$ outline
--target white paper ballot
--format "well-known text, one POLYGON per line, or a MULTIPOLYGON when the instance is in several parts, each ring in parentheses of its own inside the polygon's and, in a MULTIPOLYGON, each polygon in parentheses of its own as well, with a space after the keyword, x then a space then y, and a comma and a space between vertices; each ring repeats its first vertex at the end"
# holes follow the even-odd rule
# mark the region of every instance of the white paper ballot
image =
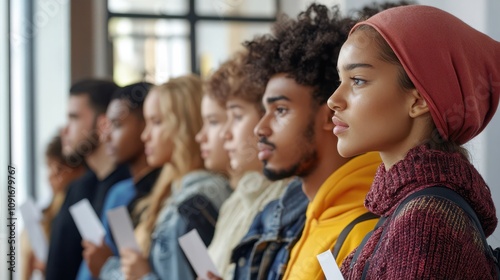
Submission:
POLYGON ((133 226, 128 212, 126 206, 123 206, 107 211, 108 222, 115 241, 117 245, 119 250, 124 249, 130 249, 140 253, 141 251, 135 238, 133 226))
POLYGON ((98 246, 101 246, 103 239, 105 235, 105 231, 101 222, 94 210, 87 199, 83 199, 69 207, 69 210, 82 238, 83 239, 91 242, 98 246))
POLYGON ((186 234, 178 238, 179 243, 181 247, 198 277, 205 279, 209 271, 216 275, 220 275, 215 265, 211 259, 209 255, 206 247, 198 233, 195 228, 186 234))
POLYGON ((317 255, 317 258, 324 273, 327 280, 344 280, 344 279, 336 262, 331 251, 329 250, 317 255))
POLYGON ((20 207, 20 211, 23 218, 24 224, 32 248, 35 256, 39 261, 46 262, 48 254, 48 243, 45 235, 43 232, 40 222, 42 218, 42 214, 40 210, 29 197, 20 207))

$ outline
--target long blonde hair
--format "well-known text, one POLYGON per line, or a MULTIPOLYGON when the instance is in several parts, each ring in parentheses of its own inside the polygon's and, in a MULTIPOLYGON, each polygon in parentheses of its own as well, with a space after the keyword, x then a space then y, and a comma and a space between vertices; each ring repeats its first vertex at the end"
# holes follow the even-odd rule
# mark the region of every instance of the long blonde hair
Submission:
POLYGON ((172 145, 172 155, 170 161, 165 164, 149 196, 139 202, 134 210, 134 213, 141 213, 139 223, 137 227, 136 232, 139 244, 145 256, 149 254, 151 239, 151 235, 155 227, 156 221, 159 213, 172 191, 173 184, 189 172, 197 169, 201 169, 203 165, 199 146, 195 140, 195 135, 202 127, 201 107, 202 93, 202 85, 201 80, 196 76, 190 75, 180 77, 171 79, 167 82, 161 85, 152 88, 150 92, 155 92, 159 95, 160 109, 164 120, 168 125, 169 140, 172 145))

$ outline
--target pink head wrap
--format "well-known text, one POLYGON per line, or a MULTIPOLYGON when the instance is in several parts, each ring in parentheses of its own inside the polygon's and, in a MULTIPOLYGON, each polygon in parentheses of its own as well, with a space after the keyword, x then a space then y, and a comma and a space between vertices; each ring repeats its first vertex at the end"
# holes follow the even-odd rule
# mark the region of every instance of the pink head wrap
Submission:
POLYGON ((481 132, 492 118, 498 106, 500 93, 500 43, 471 27, 451 14, 430 6, 412 5, 388 9, 354 26, 351 33, 360 25, 370 25, 378 31, 394 51, 416 88, 428 103, 433 120, 441 136, 458 144, 464 144, 481 132))

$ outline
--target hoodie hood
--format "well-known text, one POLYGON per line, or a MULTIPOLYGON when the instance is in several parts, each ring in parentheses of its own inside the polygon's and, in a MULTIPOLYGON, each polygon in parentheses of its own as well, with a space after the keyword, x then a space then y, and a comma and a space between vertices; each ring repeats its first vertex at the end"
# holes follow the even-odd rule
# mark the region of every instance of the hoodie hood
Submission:
POLYGON ((373 182, 375 173, 381 162, 381 158, 377 152, 371 152, 356 157, 352 159, 338 169, 327 178, 310 204, 307 210, 307 215, 308 219, 316 219, 319 223, 324 222, 328 222, 332 219, 337 219, 344 214, 359 208, 363 211, 363 197, 365 197, 370 187, 373 182))

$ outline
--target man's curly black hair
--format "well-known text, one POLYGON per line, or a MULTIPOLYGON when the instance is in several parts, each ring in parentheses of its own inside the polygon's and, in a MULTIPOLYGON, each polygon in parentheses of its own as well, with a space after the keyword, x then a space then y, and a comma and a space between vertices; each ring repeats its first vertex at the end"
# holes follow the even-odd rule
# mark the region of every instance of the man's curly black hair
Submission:
POLYGON ((257 37, 253 40, 245 42, 244 46, 248 49, 248 64, 254 81, 265 86, 272 76, 279 73, 285 73, 299 84, 315 88, 313 95, 319 104, 324 104, 337 87, 339 79, 336 67, 339 51, 346 40, 349 32, 355 21, 350 18, 342 17, 337 6, 331 9, 319 4, 311 4, 306 11, 300 13, 296 19, 292 19, 285 15, 280 16, 272 27, 272 34, 257 37))
POLYGON ((354 10, 349 13, 352 17, 358 21, 362 21, 365 20, 381 11, 391 8, 400 6, 413 5, 417 3, 413 1, 400 1, 398 2, 390 2, 380 3, 374 2, 370 4, 365 5, 365 6, 358 10, 354 10))
POLYGON ((359 11, 355 17, 342 17, 338 5, 330 9, 323 5, 314 3, 309 6, 306 11, 300 13, 296 20, 283 15, 273 24, 271 34, 256 37, 251 41, 246 41, 243 45, 248 49, 247 65, 252 76, 253 82, 265 87, 270 78, 276 74, 285 73, 299 84, 314 87, 313 96, 318 104, 324 104, 337 87, 339 79, 337 68, 338 55, 343 44, 347 39, 350 30, 359 19, 364 19, 384 9, 406 3, 395 4, 372 5, 359 11))

